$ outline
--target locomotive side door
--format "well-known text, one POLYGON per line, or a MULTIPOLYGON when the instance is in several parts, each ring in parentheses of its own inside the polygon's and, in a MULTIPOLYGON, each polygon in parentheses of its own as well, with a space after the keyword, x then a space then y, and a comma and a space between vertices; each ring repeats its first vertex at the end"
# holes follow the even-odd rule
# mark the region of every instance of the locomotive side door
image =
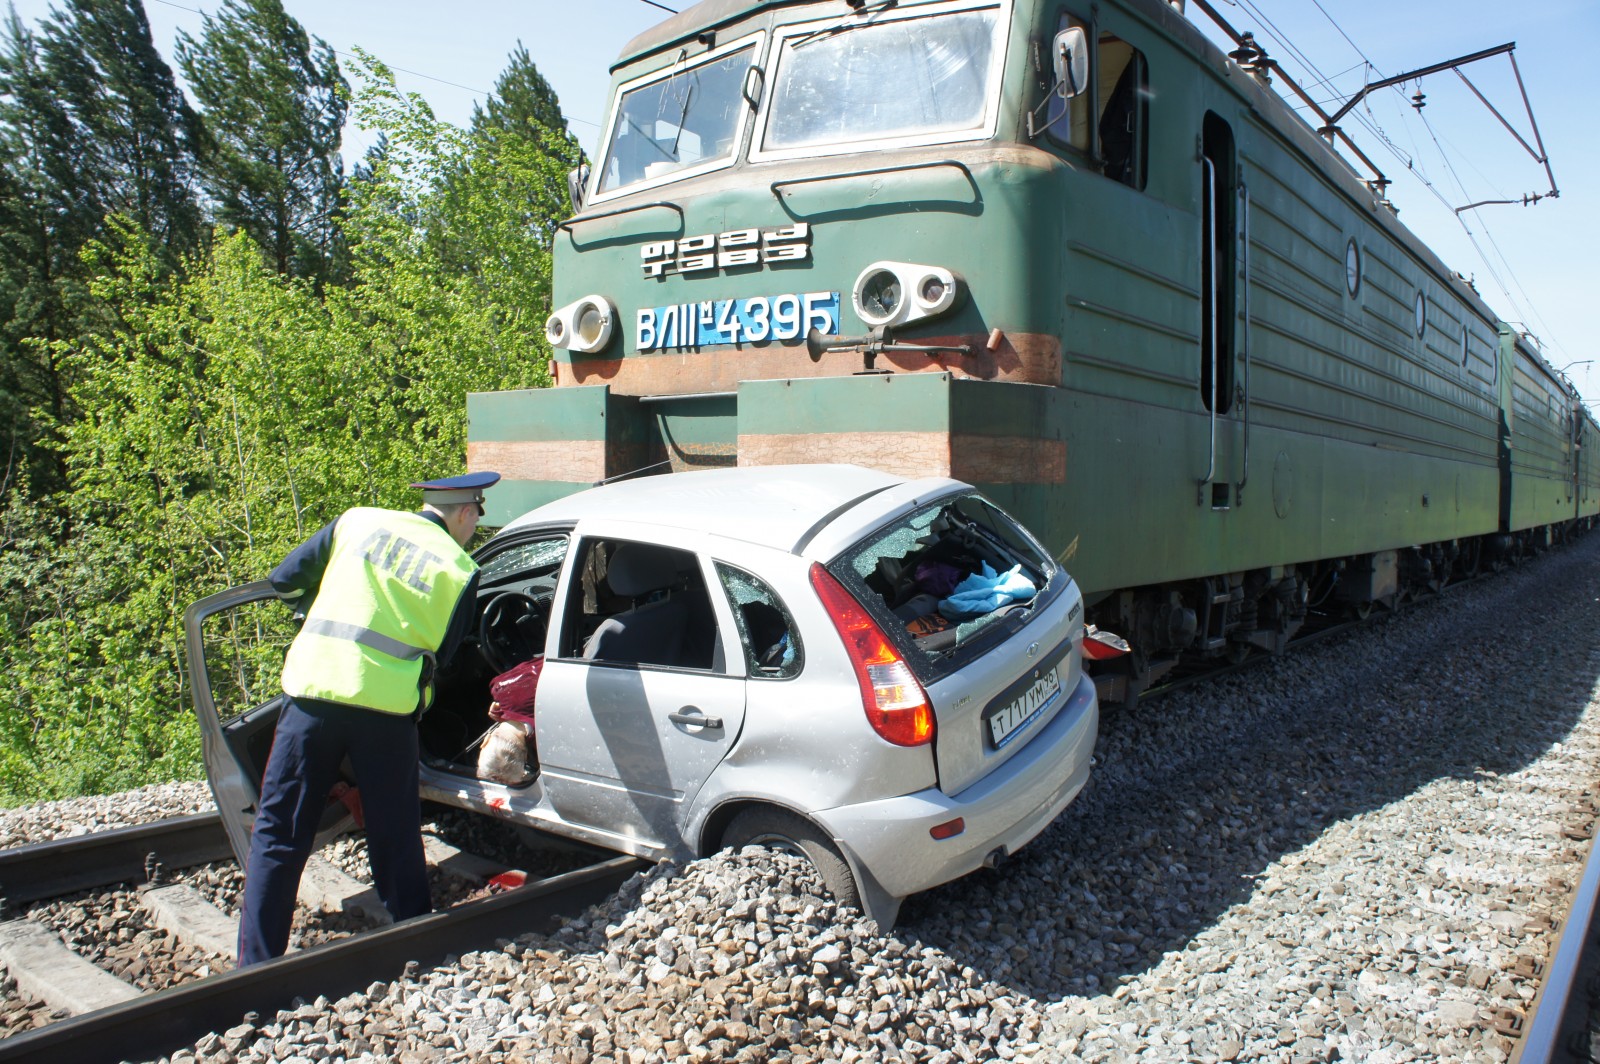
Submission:
POLYGON ((1201 398, 1208 422, 1202 468, 1197 485, 1197 503, 1219 511, 1229 510, 1238 502, 1248 477, 1248 354, 1241 374, 1238 353, 1248 342, 1248 193, 1239 178, 1235 141, 1230 125, 1213 111, 1204 115, 1201 143, 1201 259, 1199 373, 1201 398), (1244 314, 1238 309, 1243 296, 1244 314))

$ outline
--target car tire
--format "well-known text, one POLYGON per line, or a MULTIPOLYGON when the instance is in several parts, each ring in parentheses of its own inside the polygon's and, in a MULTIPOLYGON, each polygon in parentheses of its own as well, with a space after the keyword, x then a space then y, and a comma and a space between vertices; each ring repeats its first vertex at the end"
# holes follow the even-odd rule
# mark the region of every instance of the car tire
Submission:
POLYGON ((797 814, 769 807, 757 807, 744 810, 736 815, 722 835, 722 847, 737 850, 748 845, 757 845, 803 857, 812 864, 839 905, 863 909, 859 888, 851 869, 838 848, 813 824, 797 814))

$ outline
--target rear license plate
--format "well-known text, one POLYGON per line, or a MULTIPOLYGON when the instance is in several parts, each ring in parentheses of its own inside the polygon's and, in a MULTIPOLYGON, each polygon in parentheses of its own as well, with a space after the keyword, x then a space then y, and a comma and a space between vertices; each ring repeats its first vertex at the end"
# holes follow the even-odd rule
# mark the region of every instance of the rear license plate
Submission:
POLYGON ((1014 698, 991 709, 985 718, 989 741, 994 748, 1001 748, 1014 738, 1060 696, 1060 663, 1040 673, 1034 682, 1014 698))

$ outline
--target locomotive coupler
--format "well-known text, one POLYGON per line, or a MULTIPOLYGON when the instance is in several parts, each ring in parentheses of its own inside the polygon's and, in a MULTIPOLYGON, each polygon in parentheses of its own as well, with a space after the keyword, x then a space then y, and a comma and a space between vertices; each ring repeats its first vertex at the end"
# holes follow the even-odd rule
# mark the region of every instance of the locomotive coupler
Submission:
POLYGON ((946 353, 950 354, 969 355, 972 349, 970 345, 928 345, 894 341, 891 335, 884 329, 880 327, 863 336, 826 339, 814 328, 807 332, 806 347, 814 361, 827 351, 856 349, 861 352, 864 362, 863 373, 881 373, 889 371, 875 369, 875 359, 882 352, 910 352, 930 354, 946 353))

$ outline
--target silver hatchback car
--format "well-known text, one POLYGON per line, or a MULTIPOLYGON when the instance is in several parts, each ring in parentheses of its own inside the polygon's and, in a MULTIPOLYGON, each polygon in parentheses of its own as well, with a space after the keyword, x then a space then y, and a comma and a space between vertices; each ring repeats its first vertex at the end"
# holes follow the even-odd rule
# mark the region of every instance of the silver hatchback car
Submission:
MULTIPOLYGON (((754 841, 808 855, 839 900, 892 927, 903 898, 991 864, 1032 840, 1086 783, 1099 721, 1094 685, 1082 670, 1083 602, 1077 586, 1028 532, 968 485, 948 479, 909 480, 854 466, 782 466, 655 476, 593 488, 548 504, 512 522, 481 547, 477 629, 438 677, 434 703, 420 718, 422 796, 531 829, 647 858, 690 858, 754 841), (525 769, 510 783, 484 777, 474 749, 489 730, 492 681, 542 655, 525 769)), ((270 685, 281 662, 269 639, 242 656, 239 620, 208 636, 205 618, 272 593, 259 583, 196 602, 186 616, 191 667, 209 777, 236 850, 243 855, 278 707, 275 699, 249 708, 251 679, 270 685), (220 691, 205 670, 207 640, 232 654, 220 691), (218 710, 222 694, 241 708, 218 710)), ((333 833, 345 808, 333 801, 325 825, 333 833)))

